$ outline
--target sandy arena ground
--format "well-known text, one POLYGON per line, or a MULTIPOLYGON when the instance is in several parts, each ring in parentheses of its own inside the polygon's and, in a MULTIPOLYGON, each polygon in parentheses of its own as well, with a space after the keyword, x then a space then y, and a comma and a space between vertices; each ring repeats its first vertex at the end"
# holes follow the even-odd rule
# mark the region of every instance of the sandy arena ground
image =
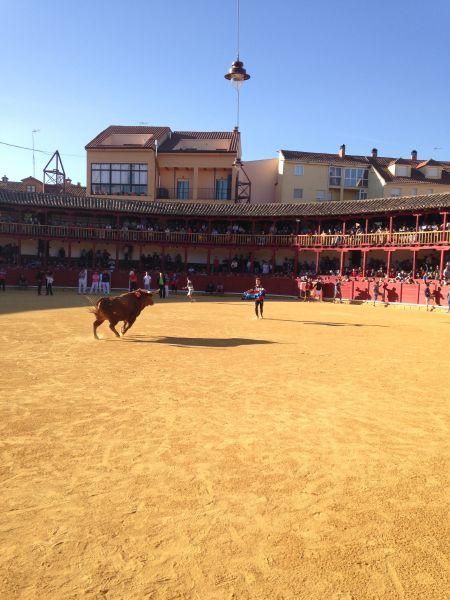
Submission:
POLYGON ((58 291, 52 299, 29 292, 0 294, 1 377, 0 422, 0 598, 5 599, 287 599, 323 600, 378 599, 444 599, 447 593, 446 524, 450 379, 448 356, 450 316, 392 308, 266 301, 266 320, 253 321, 253 304, 234 300, 166 301, 145 310, 125 339, 115 340, 105 324, 99 330, 104 340, 93 340, 86 299, 58 291))

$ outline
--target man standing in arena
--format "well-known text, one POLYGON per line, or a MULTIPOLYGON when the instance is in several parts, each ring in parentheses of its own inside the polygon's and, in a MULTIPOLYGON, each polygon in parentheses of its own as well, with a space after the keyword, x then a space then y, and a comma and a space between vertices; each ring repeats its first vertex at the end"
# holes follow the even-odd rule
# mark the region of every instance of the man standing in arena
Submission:
POLYGON ((110 274, 108 270, 104 270, 101 276, 101 280, 102 284, 101 283, 102 288, 102 292, 108 295, 110 294, 110 274))
POLYGON ((129 274, 129 291, 133 291, 137 290, 138 286, 137 284, 138 280, 137 274, 136 274, 134 270, 131 270, 129 274))
POLYGON ((79 273, 78 286, 78 294, 85 294, 87 291, 87 279, 88 275, 87 273, 87 269, 83 268, 79 273))
POLYGON ((165 298, 165 282, 166 284, 165 278, 162 272, 159 273, 158 281, 159 295, 161 299, 165 298))
POLYGON ((0 266, 0 289, 5 292, 6 276, 6 269, 2 266, 0 266))
POLYGON ((342 291, 341 282, 340 278, 337 278, 334 285, 334 303, 339 300, 339 303, 342 303, 342 291))
POLYGON ((152 279, 148 272, 145 272, 145 274, 143 277, 143 281, 144 289, 150 291, 151 285, 151 279, 152 279))
POLYGON ((91 295, 93 293, 98 293, 99 291, 99 282, 100 276, 97 270, 96 269, 92 275, 92 281, 90 291, 91 295))
POLYGON ((373 305, 375 306, 377 301, 380 294, 380 286, 378 281, 375 281, 373 287, 373 305))
POLYGON ((256 318, 263 318, 264 301, 266 292, 264 287, 261 284, 260 278, 256 278, 254 289, 248 292, 255 294, 255 310, 256 318), (259 314, 257 313, 259 308, 259 314))
POLYGON ((187 289, 187 297, 191 302, 195 301, 193 297, 194 289, 194 288, 193 284, 190 278, 188 276, 186 287, 183 289, 187 289))

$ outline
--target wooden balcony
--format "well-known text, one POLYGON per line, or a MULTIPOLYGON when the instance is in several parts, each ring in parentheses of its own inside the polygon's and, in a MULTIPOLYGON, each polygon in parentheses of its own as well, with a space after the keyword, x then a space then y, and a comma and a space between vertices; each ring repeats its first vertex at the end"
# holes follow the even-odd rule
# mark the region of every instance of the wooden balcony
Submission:
POLYGON ((346 235, 338 234, 328 235, 292 235, 233 234, 191 233, 81 227, 68 225, 42 225, 8 222, 0 222, 0 234, 20 238, 80 240, 106 242, 126 242, 182 245, 256 247, 296 247, 300 249, 318 248, 343 249, 360 249, 376 247, 450 246, 450 230, 442 231, 392 232, 346 235))

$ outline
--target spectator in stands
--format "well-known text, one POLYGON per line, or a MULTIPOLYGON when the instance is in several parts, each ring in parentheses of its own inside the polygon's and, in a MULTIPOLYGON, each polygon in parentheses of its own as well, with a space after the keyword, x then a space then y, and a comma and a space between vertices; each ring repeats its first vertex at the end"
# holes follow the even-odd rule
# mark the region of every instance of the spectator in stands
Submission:
POLYGON ((443 279, 444 279, 446 284, 448 284, 450 281, 450 262, 447 262, 443 272, 443 279))
POLYGON ((7 274, 6 269, 2 266, 0 266, 0 287, 5 293, 6 289, 6 278, 7 274))
POLYGON ((143 283, 144 289, 149 291, 151 287, 151 275, 146 271, 143 277, 143 283))
POLYGON ((98 293, 99 291, 99 284, 100 276, 98 270, 95 270, 92 275, 92 280, 91 284, 90 293, 98 293))
POLYGON ((79 272, 78 281, 78 294, 85 294, 87 291, 87 279, 88 275, 86 267, 79 272))
POLYGON ((52 271, 48 271, 45 276, 46 282, 46 295, 50 295, 53 296, 53 287, 54 279, 52 271))

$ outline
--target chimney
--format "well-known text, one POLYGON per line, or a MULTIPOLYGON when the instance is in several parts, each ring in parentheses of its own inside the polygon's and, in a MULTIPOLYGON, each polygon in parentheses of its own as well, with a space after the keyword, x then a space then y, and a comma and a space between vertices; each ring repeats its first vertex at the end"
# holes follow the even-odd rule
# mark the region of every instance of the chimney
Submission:
POLYGON ((378 154, 378 152, 377 148, 373 148, 371 152, 372 156, 372 157, 376 158, 378 154))
POLYGON ((81 187, 81 183, 79 182, 77 182, 77 187, 81 187))
POLYGON ((71 185, 72 182, 70 178, 66 178, 65 182, 67 183, 65 184, 71 185))
POLYGON ((9 182, 8 181, 8 178, 5 174, 2 178, 2 182, 5 183, 9 182))
POLYGON ((412 150, 411 153, 411 160, 416 161, 417 161, 417 150, 412 150))
POLYGON ((346 157, 345 156, 345 144, 343 144, 340 146, 339 153, 338 152, 340 158, 346 157))

